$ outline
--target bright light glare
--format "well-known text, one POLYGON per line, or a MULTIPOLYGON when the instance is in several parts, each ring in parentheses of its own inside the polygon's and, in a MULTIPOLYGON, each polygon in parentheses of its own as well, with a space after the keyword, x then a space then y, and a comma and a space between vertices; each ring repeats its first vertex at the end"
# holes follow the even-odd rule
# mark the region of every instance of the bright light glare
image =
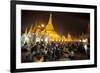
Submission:
POLYGON ((44 27, 44 24, 41 24, 41 27, 44 27))
POLYGON ((87 39, 83 39, 82 42, 85 42, 83 43, 87 42, 87 39))
POLYGON ((36 38, 36 42, 40 42, 40 38, 36 38))
POLYGON ((48 38, 45 38, 45 42, 48 42, 48 38))

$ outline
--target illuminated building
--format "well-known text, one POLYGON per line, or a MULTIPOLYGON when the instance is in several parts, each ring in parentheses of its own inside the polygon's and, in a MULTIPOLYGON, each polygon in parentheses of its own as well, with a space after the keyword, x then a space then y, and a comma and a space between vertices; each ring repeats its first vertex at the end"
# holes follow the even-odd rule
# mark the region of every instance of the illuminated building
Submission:
POLYGON ((48 36, 49 37, 49 41, 53 41, 52 40, 57 41, 62 38, 55 32, 52 22, 52 15, 51 13, 49 19, 48 23, 45 28, 42 32, 42 34, 44 34, 48 36))
POLYGON ((24 42, 24 43, 27 42, 27 43, 32 42, 32 44, 34 40, 34 42, 38 42, 43 41, 47 43, 52 41, 59 42, 82 42, 80 41, 81 39, 82 38, 77 38, 73 37, 73 39, 70 33, 68 33, 66 37, 64 35, 62 36, 58 34, 55 30, 53 26, 52 19, 52 15, 51 13, 47 24, 47 25, 42 24, 40 25, 36 23, 35 23, 34 27, 31 25, 29 30, 28 31, 26 27, 25 33, 22 35, 24 42))

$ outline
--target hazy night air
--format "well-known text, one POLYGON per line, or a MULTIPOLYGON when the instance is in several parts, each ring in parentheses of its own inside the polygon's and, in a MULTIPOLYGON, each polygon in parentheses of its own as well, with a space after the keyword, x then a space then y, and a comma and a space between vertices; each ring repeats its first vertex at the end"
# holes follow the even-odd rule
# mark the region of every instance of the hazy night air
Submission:
POLYGON ((78 36, 82 34, 82 32, 84 33, 88 33, 88 28, 90 25, 90 14, 88 13, 79 13, 65 12, 57 12, 43 11, 36 11, 26 10, 22 10, 21 18, 22 20, 21 19, 22 23, 21 21, 22 30, 21 28, 23 34, 26 28, 27 28, 29 29, 32 24, 33 26, 37 23, 38 25, 42 24, 47 25, 47 24, 49 17, 50 13, 52 13, 52 18, 53 26, 56 32, 60 35, 65 35, 65 36, 69 33, 73 36, 78 36))

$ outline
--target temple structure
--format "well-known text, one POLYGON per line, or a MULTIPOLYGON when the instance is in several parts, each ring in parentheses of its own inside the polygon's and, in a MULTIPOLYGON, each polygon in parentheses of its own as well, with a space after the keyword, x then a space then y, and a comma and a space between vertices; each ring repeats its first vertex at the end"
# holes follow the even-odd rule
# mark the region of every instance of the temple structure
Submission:
POLYGON ((47 35, 48 36, 50 41, 56 41, 61 39, 61 36, 56 33, 58 32, 55 32, 52 22, 52 15, 51 13, 49 19, 48 23, 45 28, 42 32, 42 33, 47 35))
POLYGON ((47 24, 48 25, 42 25, 44 24, 38 25, 36 22, 33 28, 33 25, 31 25, 29 30, 27 30, 27 27, 25 31, 25 32, 22 37, 23 37, 23 41, 25 39, 26 41, 27 43, 31 42, 32 44, 34 39, 35 42, 43 41, 47 42, 51 41, 62 42, 67 42, 78 41, 81 39, 73 38, 72 39, 71 34, 67 33, 69 34, 65 37, 64 35, 62 36, 59 35, 55 30, 53 26, 52 19, 52 15, 51 13, 47 24), (27 38, 26 40, 25 38, 27 38))

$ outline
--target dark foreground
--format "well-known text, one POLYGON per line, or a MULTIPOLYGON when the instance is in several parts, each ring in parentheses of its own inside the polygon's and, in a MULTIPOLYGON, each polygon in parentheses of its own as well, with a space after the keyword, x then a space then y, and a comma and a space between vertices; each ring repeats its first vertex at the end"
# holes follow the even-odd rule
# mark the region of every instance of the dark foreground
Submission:
POLYGON ((77 42, 71 43, 73 42, 69 43, 61 43, 53 42, 48 44, 44 44, 42 41, 41 43, 37 42, 36 44, 29 46, 27 44, 23 44, 25 45, 21 47, 21 61, 22 63, 29 62, 41 62, 56 61, 64 61, 79 60, 85 60, 90 58, 90 49, 89 45, 85 45, 87 46, 85 49, 84 45, 85 46, 82 42, 77 42))

